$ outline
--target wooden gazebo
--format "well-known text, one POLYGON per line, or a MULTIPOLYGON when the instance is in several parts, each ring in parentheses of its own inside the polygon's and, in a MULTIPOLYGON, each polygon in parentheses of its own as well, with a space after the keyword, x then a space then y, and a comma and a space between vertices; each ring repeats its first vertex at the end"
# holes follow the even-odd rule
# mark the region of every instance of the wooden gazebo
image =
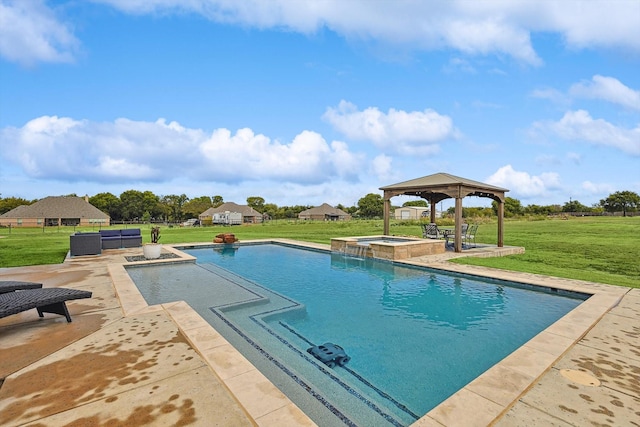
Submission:
POLYGON ((379 188, 384 191, 384 235, 389 235, 389 227, 391 198, 400 195, 407 195, 420 197, 428 201, 430 208, 430 222, 434 223, 436 218, 436 204, 444 199, 455 198, 455 241, 454 248, 455 252, 462 252, 462 199, 467 196, 486 197, 498 202, 498 225, 497 246, 503 247, 504 206, 506 189, 493 186, 480 182, 467 179, 444 173, 438 173, 431 175, 379 188))

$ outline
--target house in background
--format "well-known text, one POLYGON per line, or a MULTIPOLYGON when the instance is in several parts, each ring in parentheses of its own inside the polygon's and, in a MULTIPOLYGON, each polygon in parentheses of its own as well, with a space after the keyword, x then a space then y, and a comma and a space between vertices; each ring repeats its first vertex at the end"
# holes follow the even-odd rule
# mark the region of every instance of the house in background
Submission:
POLYGON ((88 202, 88 197, 62 196, 51 196, 40 200, 30 205, 25 205, 19 206, 1 215, 0 216, 0 226, 23 227, 64 226, 91 226, 95 225, 110 226, 110 217, 88 202))
POLYGON ((341 210, 342 209, 335 208, 328 204, 325 203, 320 206, 308 209, 299 213, 298 218, 302 220, 311 220, 334 221, 351 220, 351 215, 341 210))
POLYGON ((197 216, 202 224, 213 224, 214 218, 220 218, 224 217, 229 218, 236 218, 239 213, 241 217, 241 223, 261 223, 263 220, 263 215, 247 205, 241 205, 231 202, 227 202, 215 208, 209 208, 204 212, 197 216))
POLYGON ((395 209, 394 214, 394 219, 399 220, 414 220, 424 218, 429 218, 430 213, 429 208, 425 207, 409 206, 401 207, 395 209))

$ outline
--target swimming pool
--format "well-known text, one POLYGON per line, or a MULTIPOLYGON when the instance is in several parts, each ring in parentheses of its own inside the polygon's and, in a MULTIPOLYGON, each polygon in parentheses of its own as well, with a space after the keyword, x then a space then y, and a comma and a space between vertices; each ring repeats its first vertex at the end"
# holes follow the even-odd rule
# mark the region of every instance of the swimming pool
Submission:
POLYGON ((321 425, 408 425, 581 302, 568 293, 561 296, 510 286, 506 282, 485 280, 369 259, 363 260, 277 245, 227 246, 223 252, 209 248, 184 250, 198 258, 198 265, 159 266, 128 269, 130 275, 150 305, 184 299, 241 351, 299 406, 321 425), (352 359, 344 368, 328 368, 305 352, 308 347, 331 341, 342 346, 352 359))

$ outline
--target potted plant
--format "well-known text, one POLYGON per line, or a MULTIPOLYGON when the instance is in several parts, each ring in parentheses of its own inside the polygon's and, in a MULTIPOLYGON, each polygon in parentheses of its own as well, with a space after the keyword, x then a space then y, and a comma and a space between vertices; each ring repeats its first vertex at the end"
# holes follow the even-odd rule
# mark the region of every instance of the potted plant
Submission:
POLYGON ((162 246, 159 242, 160 236, 160 227, 156 226, 151 228, 151 243, 146 243, 148 244, 143 245, 143 254, 146 259, 156 259, 160 257, 162 246))

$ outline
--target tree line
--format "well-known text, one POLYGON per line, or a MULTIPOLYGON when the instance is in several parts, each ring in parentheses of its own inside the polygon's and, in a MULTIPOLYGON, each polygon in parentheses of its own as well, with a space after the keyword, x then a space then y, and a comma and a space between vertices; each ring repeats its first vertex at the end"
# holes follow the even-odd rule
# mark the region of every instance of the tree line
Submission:
MULTIPOLYGON (((113 221, 137 221, 144 222, 155 221, 180 222, 190 218, 197 218, 199 214, 213 207, 218 207, 224 203, 223 197, 219 195, 190 198, 184 194, 159 196, 150 191, 127 190, 118 196, 108 193, 99 193, 89 198, 89 203, 109 215, 113 221)), ((513 217, 525 215, 553 215, 566 213, 599 214, 621 212, 623 216, 640 211, 640 197, 637 193, 629 191, 617 191, 590 207, 586 206, 575 200, 571 200, 563 205, 533 205, 523 206, 518 199, 505 197, 505 217, 513 217)), ((308 205, 278 206, 273 203, 266 203, 265 199, 259 196, 251 196, 246 199, 246 204, 270 219, 296 219, 299 213, 314 206, 308 205)), ((357 218, 382 218, 384 201, 380 194, 370 193, 360 198, 356 205, 348 207, 338 203, 336 207, 357 218)), ((497 203, 493 202, 492 207, 463 207, 463 217, 488 217, 497 215, 497 203)), ((0 215, 19 206, 31 204, 39 200, 28 200, 17 197, 0 198, 0 215)), ((428 207, 427 202, 423 199, 405 202, 402 206, 417 206, 428 207)), ((453 208, 449 208, 447 214, 454 215, 453 208)))

